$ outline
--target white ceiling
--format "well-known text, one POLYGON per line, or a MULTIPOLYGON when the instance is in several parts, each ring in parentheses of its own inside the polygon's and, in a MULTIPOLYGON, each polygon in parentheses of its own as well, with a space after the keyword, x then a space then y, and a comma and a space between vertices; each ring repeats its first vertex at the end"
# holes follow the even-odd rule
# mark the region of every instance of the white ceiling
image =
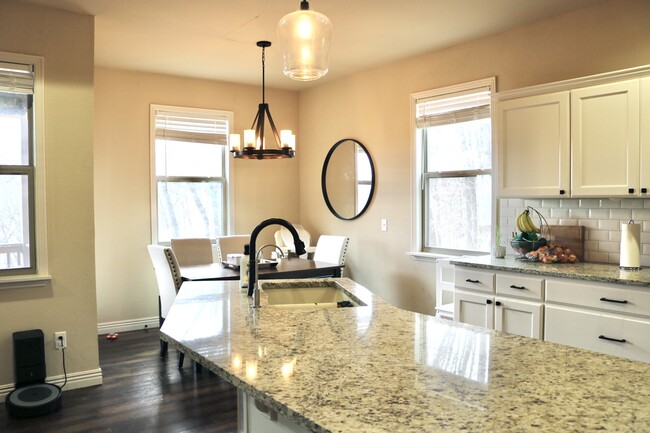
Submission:
MULTIPOLYGON (((276 26, 282 16, 299 8, 299 0, 20 0, 26 2, 95 16, 95 65, 259 85, 261 81, 261 51, 255 44, 258 40, 277 41, 276 26)), ((334 31, 330 68, 327 76, 316 82, 299 82, 291 80, 282 74, 281 56, 276 44, 266 50, 266 80, 269 87, 299 90, 326 80, 331 80, 406 57, 435 50, 603 2, 605 0, 310 0, 310 9, 326 14, 331 19, 334 31)))

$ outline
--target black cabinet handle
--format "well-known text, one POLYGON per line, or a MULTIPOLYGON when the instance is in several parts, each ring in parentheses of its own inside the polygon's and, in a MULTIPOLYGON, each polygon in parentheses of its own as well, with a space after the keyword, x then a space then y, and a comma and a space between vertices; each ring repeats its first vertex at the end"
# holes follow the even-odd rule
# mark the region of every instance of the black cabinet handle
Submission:
POLYGON ((488 299, 487 301, 486 299, 486 304, 489 304, 487 305, 492 304, 492 301, 488 299))
POLYGON ((619 339, 607 337, 603 335, 599 335, 599 337, 597 338, 601 339, 614 342, 624 343, 627 341, 624 339, 619 339))
POLYGON ((641 193, 645 194, 646 192, 647 194, 647 188, 643 187, 645 188, 641 188, 641 193))
POLYGON ((559 193, 561 194, 559 195, 564 195, 565 194, 565 190, 561 189, 560 189, 559 193))
POLYGON ((629 302, 626 300, 617 300, 609 299, 601 296, 600 301, 615 303, 623 304, 627 304, 629 302))
POLYGON ((526 289, 525 286, 510 285, 510 288, 521 290, 525 290, 526 289))
POLYGON ((467 279, 464 281, 471 283, 477 284, 481 282, 478 280, 467 279))
POLYGON ((495 301, 497 302, 495 303, 497 306, 501 306, 503 304, 499 301, 495 301))
POLYGON ((630 194, 633 194, 635 190, 633 189, 635 188, 629 188, 628 191, 630 194))

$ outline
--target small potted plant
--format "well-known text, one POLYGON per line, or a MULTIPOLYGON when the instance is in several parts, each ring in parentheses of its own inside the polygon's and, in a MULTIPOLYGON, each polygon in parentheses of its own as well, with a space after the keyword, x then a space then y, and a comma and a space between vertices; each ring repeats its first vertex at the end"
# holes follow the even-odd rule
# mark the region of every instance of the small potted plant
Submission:
POLYGON ((500 227, 497 223, 495 230, 495 234, 493 250, 493 256, 496 258, 504 258, 506 253, 506 248, 505 246, 501 244, 501 236, 500 227))

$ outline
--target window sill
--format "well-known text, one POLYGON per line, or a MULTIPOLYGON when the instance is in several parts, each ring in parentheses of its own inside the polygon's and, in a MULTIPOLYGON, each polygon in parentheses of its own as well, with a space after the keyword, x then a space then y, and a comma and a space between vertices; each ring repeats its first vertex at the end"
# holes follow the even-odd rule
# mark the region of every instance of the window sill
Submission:
POLYGON ((49 275, 21 275, 17 276, 4 277, 0 278, 0 290, 7 289, 36 288, 44 287, 50 284, 52 277, 49 275))
POLYGON ((463 257, 472 256, 481 256, 486 255, 489 253, 479 252, 473 253, 467 252, 460 254, 431 253, 427 252, 406 252, 407 255, 411 256, 412 260, 416 261, 431 262, 435 263, 437 259, 443 259, 463 257))
POLYGON ((437 259, 454 257, 453 256, 444 254, 437 253, 417 252, 407 252, 406 254, 410 256, 412 260, 417 261, 427 262, 431 262, 435 263, 437 259))

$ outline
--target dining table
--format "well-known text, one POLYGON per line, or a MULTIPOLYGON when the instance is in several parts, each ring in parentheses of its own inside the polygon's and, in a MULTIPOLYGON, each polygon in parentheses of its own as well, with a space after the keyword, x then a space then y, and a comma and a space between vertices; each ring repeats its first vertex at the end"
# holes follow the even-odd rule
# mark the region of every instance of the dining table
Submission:
MULTIPOLYGON (((258 279, 281 279, 314 278, 341 277, 343 265, 316 261, 294 257, 278 259, 276 266, 269 263, 260 264, 258 271, 258 279)), ((238 268, 215 262, 207 264, 186 266, 180 266, 181 278, 185 281, 232 280, 239 280, 240 272, 238 268)))

